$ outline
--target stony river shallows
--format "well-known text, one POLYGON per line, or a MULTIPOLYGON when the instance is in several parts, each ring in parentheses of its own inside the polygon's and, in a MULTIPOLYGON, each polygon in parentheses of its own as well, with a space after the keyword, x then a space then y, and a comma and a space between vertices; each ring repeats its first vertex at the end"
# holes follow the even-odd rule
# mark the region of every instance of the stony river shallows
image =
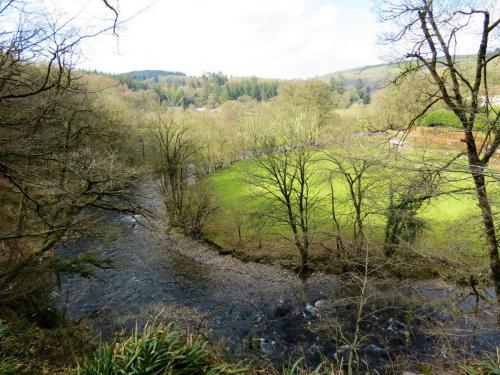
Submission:
MULTIPOLYGON (((356 284, 341 277, 316 273, 303 281, 291 272, 276 266, 242 262, 229 256, 221 256, 204 244, 177 235, 154 231, 137 224, 134 219, 123 214, 108 212, 95 221, 103 235, 99 237, 82 235, 65 240, 57 253, 64 258, 90 251, 99 256, 113 258, 113 268, 98 270, 99 280, 72 275, 62 277, 60 287, 51 294, 60 308, 72 319, 84 323, 104 339, 151 322, 172 322, 179 328, 201 333, 227 348, 227 355, 234 359, 254 358, 281 366, 302 356, 312 367, 326 357, 334 361, 345 360, 352 338, 358 302, 356 284)), ((494 351, 500 344, 500 335, 493 306, 482 299, 478 300, 466 289, 442 284, 393 281, 378 282, 370 281, 361 326, 362 341, 357 349, 357 361, 361 368, 377 368, 386 373, 419 368, 415 363, 460 360, 470 355, 480 355, 486 351, 494 351)), ((144 183, 137 187, 142 196, 150 196, 143 203, 160 212, 161 200, 155 183, 144 183)))

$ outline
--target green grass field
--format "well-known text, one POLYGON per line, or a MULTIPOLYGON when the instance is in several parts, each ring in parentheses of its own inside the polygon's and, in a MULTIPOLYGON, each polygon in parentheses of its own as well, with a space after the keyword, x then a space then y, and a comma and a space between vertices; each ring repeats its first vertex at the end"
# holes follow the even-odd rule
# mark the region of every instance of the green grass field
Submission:
MULTIPOLYGON (((219 170, 208 177, 208 183, 213 193, 214 202, 218 209, 210 218, 206 228, 207 238, 224 248, 235 247, 239 222, 244 246, 248 252, 255 245, 260 225, 263 221, 263 213, 269 203, 267 199, 258 195, 259 191, 249 181, 249 172, 256 172, 258 167, 253 160, 246 160, 235 164, 231 167, 219 170)), ((414 247, 428 253, 459 259, 466 257, 471 258, 486 259, 486 252, 482 244, 480 214, 473 191, 457 195, 436 197, 420 211, 419 217, 425 221, 425 227, 414 243, 414 247)), ((374 190, 366 194, 367 208, 376 212, 366 219, 367 237, 376 244, 381 244, 384 236, 385 220, 384 211, 388 205, 388 173, 396 173, 379 169, 367 174, 367 182, 374 182, 374 190)), ((322 205, 316 209, 313 216, 317 233, 325 233, 331 228, 330 214, 329 185, 321 179, 328 175, 327 170, 332 167, 327 161, 319 161, 313 165, 318 179, 317 192, 321 198, 322 205)), ((347 239, 352 237, 352 207, 349 203, 347 185, 337 176, 334 180, 334 188, 337 199, 338 211, 342 225, 342 236, 347 239)), ((452 172, 447 175, 454 182, 445 187, 449 190, 471 186, 468 174, 452 172)), ((262 228, 260 237, 268 241, 276 241, 279 236, 288 234, 288 227, 262 228)), ((417 151, 413 150, 406 152, 406 157, 418 159, 422 155, 417 151)), ((490 196, 500 196, 498 189, 493 183, 490 187, 490 196)), ((402 173, 398 172, 397 178, 408 178, 402 173)), ((427 152, 427 157, 431 157, 432 153, 427 152)))
MULTIPOLYGON (((420 122, 420 126, 427 127, 439 127, 452 128, 461 130, 463 128, 462 124, 459 119, 451 110, 443 109, 437 109, 430 111, 424 116, 420 122)), ((487 118, 485 113, 479 113, 477 117, 475 129, 484 131, 488 129, 488 123, 485 118, 487 118)), ((490 112, 489 115, 490 120, 494 118, 495 114, 496 113, 490 112)), ((494 109, 499 110, 500 108, 496 108, 494 109)))

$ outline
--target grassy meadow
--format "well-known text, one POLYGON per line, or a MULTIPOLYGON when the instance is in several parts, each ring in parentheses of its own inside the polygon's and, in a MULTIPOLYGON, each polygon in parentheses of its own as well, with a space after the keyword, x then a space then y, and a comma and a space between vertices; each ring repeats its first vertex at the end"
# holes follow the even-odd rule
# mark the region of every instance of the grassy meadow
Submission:
MULTIPOLYGON (((230 167, 218 170, 207 178, 217 210, 209 219, 206 227, 207 239, 225 249, 234 250, 252 258, 291 259, 296 251, 291 242, 282 240, 289 235, 289 229, 284 225, 266 225, 265 213, 271 203, 251 182, 252 175, 259 172, 257 164, 251 159, 238 162, 230 167)), ((418 216, 424 223, 424 227, 410 246, 411 250, 422 254, 486 265, 487 257, 480 231, 480 214, 465 163, 463 159, 454 163, 452 171, 444 172, 445 185, 441 191, 455 191, 462 188, 466 191, 434 198, 419 211, 418 216)), ((382 162, 368 171, 365 178, 366 189, 365 210, 368 214, 365 221, 367 239, 376 245, 383 245, 386 219, 385 215, 389 202, 389 181, 403 184, 416 175, 405 171, 408 167, 422 166, 423 161, 437 165, 443 165, 457 154, 457 147, 436 144, 432 146, 418 147, 412 144, 396 154, 386 147, 382 147, 377 156, 382 162)), ((341 237, 349 242, 353 236, 353 209, 349 197, 347 185, 340 175, 335 174, 333 164, 326 159, 327 153, 339 154, 345 151, 333 147, 327 151, 314 151, 312 167, 315 181, 313 188, 319 202, 312 214, 315 244, 311 250, 312 256, 323 257, 333 246, 329 175, 333 169, 333 184, 337 214, 341 225, 341 237)), ((500 190, 492 183, 490 189, 492 197, 500 197, 500 190)), ((369 141, 375 145, 381 143, 379 138, 369 141)))

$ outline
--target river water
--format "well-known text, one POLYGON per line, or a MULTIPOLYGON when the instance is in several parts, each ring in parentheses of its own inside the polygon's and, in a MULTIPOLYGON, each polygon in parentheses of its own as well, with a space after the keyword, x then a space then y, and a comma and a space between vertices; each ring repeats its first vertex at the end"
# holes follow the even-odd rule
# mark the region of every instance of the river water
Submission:
MULTIPOLYGON (((117 213, 106 213, 94 221, 100 236, 82 234, 64 241, 58 252, 61 257, 73 257, 87 251, 113 260, 113 268, 97 270, 98 279, 70 275, 62 277, 60 287, 52 294, 58 305, 71 319, 81 322, 105 339, 148 323, 171 322, 179 329, 199 332, 226 348, 226 354, 233 359, 251 359, 280 366, 302 356, 308 365, 313 366, 326 357, 334 361, 346 360, 349 344, 353 342, 357 313, 361 300, 365 302, 360 323, 360 343, 356 351, 359 368, 376 368, 386 373, 418 368, 417 363, 451 362, 462 360, 468 356, 494 351, 500 344, 500 333, 495 323, 494 307, 482 299, 478 301, 466 288, 454 288, 444 284, 369 280, 363 300, 359 296, 360 284, 352 279, 316 273, 304 281, 280 267, 242 262, 232 257, 219 255, 204 244, 175 235, 141 226, 131 217, 117 213)), ((155 183, 145 183, 137 187, 140 194, 148 197, 141 202, 161 214, 161 200, 155 183)), ((494 292, 486 289, 486 295, 494 292)))

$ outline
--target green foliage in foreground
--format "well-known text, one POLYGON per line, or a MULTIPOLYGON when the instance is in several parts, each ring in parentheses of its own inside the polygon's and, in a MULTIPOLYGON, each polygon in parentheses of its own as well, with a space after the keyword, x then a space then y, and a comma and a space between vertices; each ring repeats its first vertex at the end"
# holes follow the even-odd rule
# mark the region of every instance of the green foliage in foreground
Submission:
POLYGON ((186 340, 178 333, 165 326, 160 326, 153 329, 146 327, 143 335, 139 335, 137 329, 129 338, 110 344, 104 345, 94 354, 93 358, 88 358, 72 374, 77 375, 108 375, 123 374, 132 375, 137 374, 146 375, 151 374, 191 375, 202 374, 211 375, 244 373, 245 369, 225 363, 210 347, 208 342, 203 340, 199 337, 194 337, 186 340))
POLYGON ((465 367, 465 375, 500 375, 500 351, 497 350, 496 356, 492 356, 485 361, 484 363, 479 366, 469 366, 465 367))
MULTIPOLYGON (((210 345, 207 341, 198 336, 186 338, 168 326, 161 325, 153 328, 146 326, 143 335, 139 335, 137 330, 129 337, 113 343, 104 345, 96 352, 92 358, 87 358, 82 365, 69 374, 74 375, 148 375, 158 374, 181 375, 218 375, 241 374, 279 374, 271 368, 267 370, 253 370, 225 362, 210 345)), ((301 368, 302 359, 298 359, 291 367, 282 369, 281 375, 328 375, 337 373, 334 366, 327 364, 322 364, 314 370, 308 371, 301 368)))

